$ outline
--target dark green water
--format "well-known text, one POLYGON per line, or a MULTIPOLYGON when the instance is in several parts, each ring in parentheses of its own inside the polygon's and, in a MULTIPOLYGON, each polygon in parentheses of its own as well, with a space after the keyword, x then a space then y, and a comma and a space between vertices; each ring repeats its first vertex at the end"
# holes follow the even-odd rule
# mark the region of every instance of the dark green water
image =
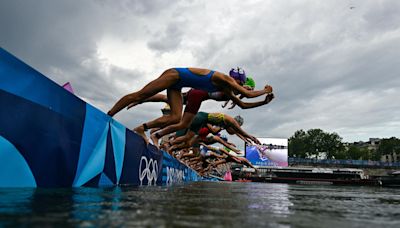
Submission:
POLYGON ((261 227, 400 227, 400 189, 373 187, 346 187, 254 183, 235 183, 200 182, 183 185, 156 187, 75 188, 63 189, 0 189, 0 227, 7 226, 59 226, 106 227, 110 226, 141 227, 242 227, 250 228, 261 227))

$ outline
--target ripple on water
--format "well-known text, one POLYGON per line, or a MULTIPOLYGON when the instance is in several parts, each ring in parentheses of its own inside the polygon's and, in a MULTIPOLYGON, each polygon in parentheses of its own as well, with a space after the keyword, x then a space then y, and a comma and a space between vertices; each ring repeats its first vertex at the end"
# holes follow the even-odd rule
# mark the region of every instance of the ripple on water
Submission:
POLYGON ((7 225, 13 226, 30 225, 69 225, 85 227, 101 226, 170 227, 203 227, 207 226, 216 227, 355 227, 400 227, 400 189, 393 189, 374 187, 352 187, 274 184, 260 183, 208 182, 197 182, 183 185, 167 186, 96 188, 41 189, 0 189, 0 226, 7 225))

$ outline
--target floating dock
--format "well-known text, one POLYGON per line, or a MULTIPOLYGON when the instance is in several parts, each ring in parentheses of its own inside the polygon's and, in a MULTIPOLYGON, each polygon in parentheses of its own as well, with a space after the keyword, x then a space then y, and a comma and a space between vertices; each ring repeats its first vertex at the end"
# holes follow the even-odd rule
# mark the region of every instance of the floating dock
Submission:
POLYGON ((123 185, 158 185, 200 180, 201 178, 196 172, 181 163, 165 152, 157 150, 154 146, 145 144, 142 138, 124 126, 101 111, 77 97, 9 53, 0 47, 0 187, 69 187, 123 185))

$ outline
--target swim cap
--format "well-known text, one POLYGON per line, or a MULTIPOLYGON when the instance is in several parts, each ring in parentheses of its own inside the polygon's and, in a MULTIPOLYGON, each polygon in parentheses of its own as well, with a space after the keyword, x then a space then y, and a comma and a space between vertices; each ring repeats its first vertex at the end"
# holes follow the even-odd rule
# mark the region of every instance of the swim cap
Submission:
POLYGON ((249 76, 249 77, 246 78, 246 81, 244 85, 246 85, 254 89, 255 87, 255 82, 253 78, 249 76))
POLYGON ((242 126, 244 121, 243 117, 242 117, 239 115, 235 116, 234 118, 238 123, 241 127, 242 126))
POLYGON ((198 133, 199 137, 203 139, 207 138, 206 137, 209 133, 209 129, 206 127, 204 127, 200 129, 198 133))
POLYGON ((229 73, 230 76, 236 80, 239 80, 243 85, 246 81, 246 76, 245 72, 242 68, 238 67, 236 68, 232 68, 229 73))

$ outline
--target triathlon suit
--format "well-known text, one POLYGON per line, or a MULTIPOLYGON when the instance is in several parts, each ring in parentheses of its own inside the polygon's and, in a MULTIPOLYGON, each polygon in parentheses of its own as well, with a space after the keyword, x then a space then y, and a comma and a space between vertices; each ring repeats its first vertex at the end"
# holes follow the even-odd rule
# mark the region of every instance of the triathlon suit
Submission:
POLYGON ((224 92, 219 91, 215 92, 209 92, 202 90, 196 89, 192 89, 187 92, 182 94, 183 96, 183 102, 186 106, 184 112, 195 114, 198 112, 202 102, 206 100, 211 99, 218 101, 224 101, 228 99, 227 95, 226 97, 224 93, 224 92))
POLYGON ((206 91, 201 90, 197 89, 190 89, 192 90, 188 91, 185 97, 186 97, 186 106, 184 112, 192 113, 193 114, 197 114, 201 105, 202 102, 209 99, 209 93, 206 91))
POLYGON ((208 113, 202 112, 198 112, 192 122, 189 128, 189 129, 197 134, 202 127, 207 124, 208 118, 208 113))
POLYGON ((187 129, 180 129, 182 130, 178 130, 175 134, 176 137, 178 137, 186 135, 187 131, 187 129))
POLYGON ((210 92, 214 92, 219 91, 212 83, 211 78, 215 71, 211 71, 206 75, 200 75, 193 73, 187 68, 173 68, 178 72, 180 79, 176 84, 171 87, 173 89, 179 89, 179 90, 184 87, 190 87, 210 92))
POLYGON ((212 124, 213 125, 219 126, 223 128, 226 128, 225 120, 224 118, 224 114, 222 113, 214 113, 198 112, 195 117, 190 127, 190 130, 194 132, 198 133, 198 131, 208 123, 212 124))

